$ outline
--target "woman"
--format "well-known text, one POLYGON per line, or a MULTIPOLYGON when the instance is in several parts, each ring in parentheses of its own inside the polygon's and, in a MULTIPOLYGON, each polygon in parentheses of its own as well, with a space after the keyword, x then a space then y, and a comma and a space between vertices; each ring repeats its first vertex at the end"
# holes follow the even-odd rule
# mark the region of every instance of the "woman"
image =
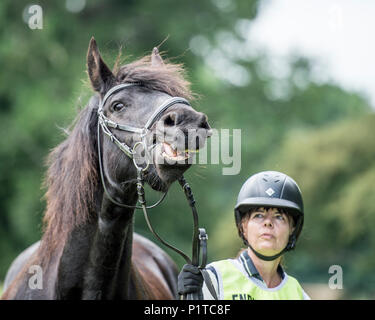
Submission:
POLYGON ((268 299, 310 299, 296 279, 286 274, 280 263, 283 254, 294 248, 302 229, 304 217, 302 196, 299 187, 293 179, 282 173, 273 171, 259 172, 252 176, 245 182, 240 191, 235 208, 235 220, 239 235, 248 249, 243 251, 237 259, 230 259, 214 262, 208 265, 205 271, 191 265, 184 265, 178 279, 179 294, 200 293, 202 288, 203 299, 249 300, 268 299))

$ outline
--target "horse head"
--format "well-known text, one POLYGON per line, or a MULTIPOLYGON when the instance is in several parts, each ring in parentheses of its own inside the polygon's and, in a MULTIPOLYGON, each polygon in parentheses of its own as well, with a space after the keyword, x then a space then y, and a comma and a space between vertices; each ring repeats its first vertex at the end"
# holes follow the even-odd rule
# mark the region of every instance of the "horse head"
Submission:
POLYGON ((104 62, 99 52, 96 42, 92 37, 90 42, 87 57, 88 74, 93 88, 99 95, 99 121, 103 127, 98 132, 101 150, 104 174, 109 191, 116 197, 120 198, 130 185, 136 183, 136 167, 141 168, 144 173, 144 179, 154 190, 164 191, 191 166, 193 157, 204 145, 206 140, 212 133, 205 114, 194 110, 188 101, 192 98, 188 82, 183 78, 181 65, 164 62, 157 49, 153 50, 151 55, 132 63, 120 67, 112 72, 104 62))

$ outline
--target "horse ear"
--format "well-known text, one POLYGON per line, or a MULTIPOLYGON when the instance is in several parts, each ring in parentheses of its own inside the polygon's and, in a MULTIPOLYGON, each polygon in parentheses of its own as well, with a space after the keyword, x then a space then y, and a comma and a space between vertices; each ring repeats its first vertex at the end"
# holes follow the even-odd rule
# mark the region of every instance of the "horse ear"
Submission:
POLYGON ((115 78, 111 71, 101 58, 101 57, 95 40, 93 36, 90 41, 87 56, 87 68, 90 80, 94 90, 100 93, 104 93, 108 83, 114 80, 115 78))
POLYGON ((151 65, 154 66, 163 66, 164 64, 164 63, 161 56, 160 55, 158 50, 155 46, 154 48, 151 55, 151 65))

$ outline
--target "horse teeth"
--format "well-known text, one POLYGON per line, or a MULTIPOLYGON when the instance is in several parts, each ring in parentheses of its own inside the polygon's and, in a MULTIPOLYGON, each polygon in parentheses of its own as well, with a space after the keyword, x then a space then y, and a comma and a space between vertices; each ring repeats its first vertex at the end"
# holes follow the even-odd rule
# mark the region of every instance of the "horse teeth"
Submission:
POLYGON ((177 152, 174 150, 170 144, 164 142, 163 145, 164 146, 164 150, 168 156, 172 157, 176 157, 177 156, 177 152))

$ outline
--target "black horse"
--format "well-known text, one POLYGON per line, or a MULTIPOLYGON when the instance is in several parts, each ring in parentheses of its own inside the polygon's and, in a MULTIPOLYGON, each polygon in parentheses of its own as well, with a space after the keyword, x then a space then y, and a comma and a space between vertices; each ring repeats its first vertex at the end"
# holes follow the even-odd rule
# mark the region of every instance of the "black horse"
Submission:
POLYGON ((173 100, 173 104, 155 116, 155 111, 173 97, 193 98, 188 81, 183 78, 183 66, 164 62, 155 47, 151 55, 111 71, 103 61, 93 37, 88 48, 87 61, 88 73, 92 86, 97 93, 77 117, 67 138, 50 153, 48 160, 49 168, 45 179, 47 207, 44 216, 44 232, 41 240, 20 254, 9 269, 5 283, 5 291, 1 299, 172 299, 176 297, 177 267, 167 254, 146 238, 133 233, 133 218, 134 208, 124 208, 115 202, 135 206, 138 200, 136 163, 114 143, 114 139, 130 151, 141 140, 145 149, 152 150, 152 157, 143 179, 155 190, 163 192, 189 168, 192 150, 186 147, 190 145, 188 131, 197 130, 198 134, 194 138, 198 143, 196 149, 203 147, 210 130, 206 115, 196 111, 183 99, 173 100), (42 288, 30 286, 30 267, 37 265, 42 272, 42 288), (154 119, 146 136, 120 129, 114 123, 127 127, 143 128, 150 117, 154 119), (109 126, 98 126, 99 113, 109 126), (177 132, 184 133, 184 139, 176 139, 177 132), (186 161, 170 162, 181 158, 186 161))

